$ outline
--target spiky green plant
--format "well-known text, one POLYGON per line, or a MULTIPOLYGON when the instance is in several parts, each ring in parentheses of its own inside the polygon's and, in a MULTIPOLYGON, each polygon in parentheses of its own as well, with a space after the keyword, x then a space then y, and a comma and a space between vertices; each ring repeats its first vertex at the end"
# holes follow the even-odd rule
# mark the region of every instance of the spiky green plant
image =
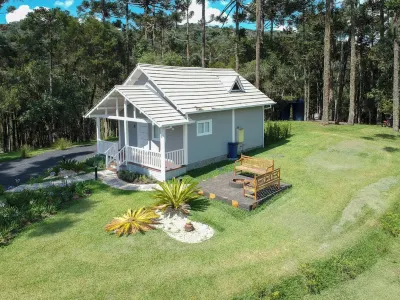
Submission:
POLYGON ((157 220, 159 216, 155 211, 149 208, 142 207, 142 208, 135 210, 129 209, 122 217, 118 217, 114 218, 111 222, 104 227, 107 232, 111 231, 115 232, 118 236, 134 234, 138 231, 142 233, 156 228, 152 224, 158 224, 157 220))
POLYGON ((188 204, 193 201, 199 198, 197 183, 192 181, 190 178, 185 178, 181 180, 174 178, 168 182, 163 182, 159 183, 160 189, 157 190, 154 196, 157 201, 158 208, 164 210, 169 208, 176 210, 181 210, 185 213, 187 213, 188 204))

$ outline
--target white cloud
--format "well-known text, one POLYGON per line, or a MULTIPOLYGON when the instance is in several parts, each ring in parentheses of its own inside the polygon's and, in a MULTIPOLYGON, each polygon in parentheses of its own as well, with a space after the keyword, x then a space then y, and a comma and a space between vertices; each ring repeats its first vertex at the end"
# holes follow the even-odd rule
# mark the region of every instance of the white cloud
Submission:
POLYGON ((5 17, 6 17, 6 22, 9 23, 13 22, 17 22, 25 18, 28 14, 29 13, 34 11, 35 10, 39 9, 43 9, 43 8, 48 10, 48 8, 46 7, 39 7, 37 6, 32 9, 28 6, 30 5, 20 5, 17 9, 10 13, 7 13, 5 17))
POLYGON ((74 0, 68 0, 62 1, 58 0, 53 4, 56 6, 64 7, 65 8, 69 8, 74 2, 74 0))
POLYGON ((31 10, 29 6, 30 5, 20 5, 17 9, 10 13, 7 13, 6 15, 6 19, 7 23, 16 22, 17 22, 23 19, 27 16, 28 13, 33 12, 32 8, 31 10))
MULTIPOLYGON (((197 23, 201 20, 202 12, 202 8, 201 4, 197 4, 196 1, 192 1, 192 3, 190 6, 189 11, 193 11, 194 13, 193 17, 188 21, 191 23, 197 23)), ((206 6, 205 10, 206 22, 210 21, 212 14, 215 17, 219 16, 221 12, 219 9, 212 7, 209 5, 209 1, 206 1, 206 6)), ((233 25, 233 21, 231 16, 229 16, 227 22, 224 24, 229 25, 233 25)), ((214 22, 207 23, 207 25, 221 25, 221 23, 216 21, 212 21, 214 22)), ((186 20, 185 19, 180 23, 185 25, 186 21, 186 20)))

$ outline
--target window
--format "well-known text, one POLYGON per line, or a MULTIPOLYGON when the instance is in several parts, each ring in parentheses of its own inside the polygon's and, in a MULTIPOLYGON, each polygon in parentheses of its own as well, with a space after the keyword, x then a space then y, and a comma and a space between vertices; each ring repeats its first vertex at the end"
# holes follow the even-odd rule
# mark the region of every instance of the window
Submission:
POLYGON ((159 141, 160 133, 160 128, 156 125, 153 124, 152 127, 152 139, 156 141, 159 141))
POLYGON ((205 120, 201 121, 197 121, 197 136, 209 135, 212 134, 212 120, 205 120))
POLYGON ((234 85, 232 87, 231 92, 243 92, 244 90, 238 78, 234 83, 234 85))

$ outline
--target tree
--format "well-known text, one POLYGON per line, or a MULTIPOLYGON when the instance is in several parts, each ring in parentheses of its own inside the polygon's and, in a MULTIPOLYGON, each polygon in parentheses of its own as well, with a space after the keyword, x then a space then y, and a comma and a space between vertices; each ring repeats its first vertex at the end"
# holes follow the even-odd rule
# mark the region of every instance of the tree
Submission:
POLYGON ((206 66, 206 61, 205 63, 206 57, 205 59, 206 51, 206 21, 205 14, 206 0, 197 0, 195 1, 199 4, 201 4, 202 10, 201 26, 202 34, 202 39, 201 58, 201 63, 203 68, 207 67, 206 66))
POLYGON ((354 122, 355 113, 356 83, 356 67, 357 63, 356 46, 356 42, 355 37, 356 33, 355 28, 355 12, 356 0, 349 0, 350 8, 350 48, 351 46, 350 55, 350 80, 349 99, 350 99, 349 103, 349 107, 348 124, 353 126, 354 122))
POLYGON ((239 27, 241 22, 245 19, 246 16, 244 11, 245 7, 243 1, 244 0, 231 0, 225 5, 217 19, 224 23, 226 22, 230 15, 232 15, 235 22, 235 69, 237 73, 239 71, 239 67, 240 37, 240 31, 239 27))
POLYGON ((398 32, 398 15, 400 12, 400 0, 392 0, 387 3, 388 8, 393 12, 393 130, 397 132, 399 131, 399 74, 398 76, 399 70, 399 55, 398 32))
POLYGON ((262 4, 262 0, 256 0, 256 48, 255 77, 255 86, 260 89, 260 54, 261 48, 260 50, 262 36, 261 38, 261 20, 262 4))
POLYGON ((325 0, 325 13, 324 48, 324 60, 323 83, 323 109, 322 120, 323 124, 328 124, 329 118, 329 108, 330 88, 331 72, 330 68, 331 60, 331 25, 332 19, 331 15, 332 7, 332 0, 325 0))

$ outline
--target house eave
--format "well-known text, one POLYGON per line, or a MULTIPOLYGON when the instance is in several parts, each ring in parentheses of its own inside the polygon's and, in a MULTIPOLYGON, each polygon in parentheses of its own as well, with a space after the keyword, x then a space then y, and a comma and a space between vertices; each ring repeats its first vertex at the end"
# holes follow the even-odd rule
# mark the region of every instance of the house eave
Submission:
POLYGON ((250 105, 238 106, 234 106, 221 108, 211 109, 202 110, 202 109, 194 111, 190 111, 184 112, 188 115, 193 114, 204 113, 220 111, 224 111, 228 110, 245 108, 258 107, 263 107, 267 106, 271 107, 271 106, 276 104, 274 101, 273 103, 259 104, 250 105))

